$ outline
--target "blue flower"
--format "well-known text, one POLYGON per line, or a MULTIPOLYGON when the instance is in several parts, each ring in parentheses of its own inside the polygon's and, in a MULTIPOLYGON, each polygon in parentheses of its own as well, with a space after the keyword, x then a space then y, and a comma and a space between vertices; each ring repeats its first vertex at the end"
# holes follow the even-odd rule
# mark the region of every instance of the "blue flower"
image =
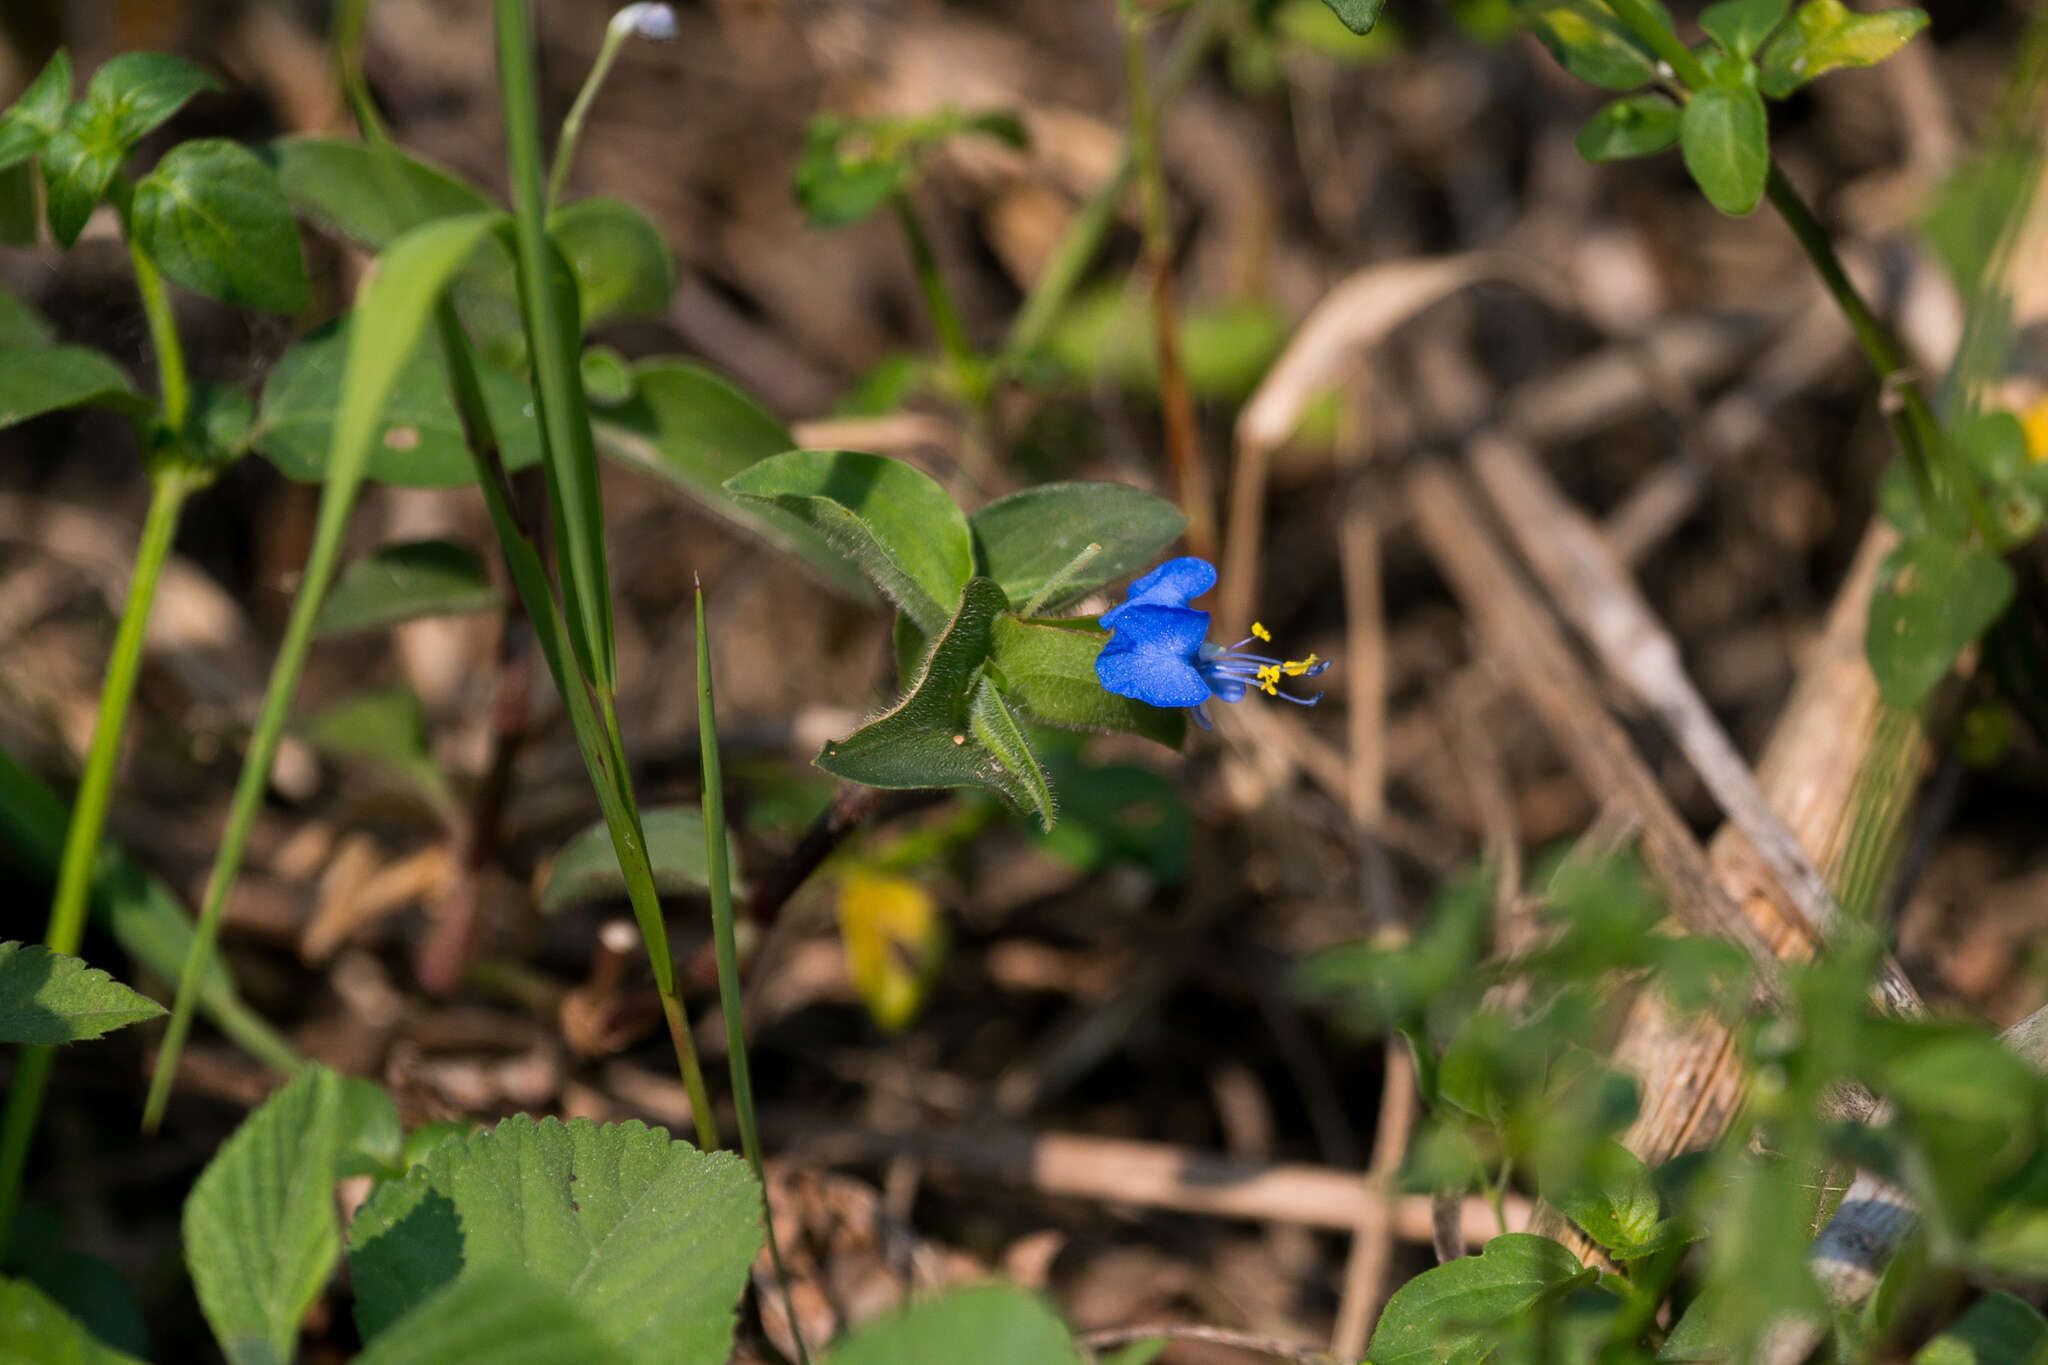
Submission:
POLYGON ((1302 660, 1284 660, 1245 652, 1243 646, 1272 638, 1262 625, 1253 623, 1253 636, 1226 648, 1206 642, 1211 614, 1188 606, 1188 601, 1207 592, 1217 580, 1214 567, 1200 558, 1184 557, 1169 561, 1132 583, 1125 601, 1099 618, 1113 632, 1096 657, 1097 679, 1110 692, 1161 707, 1189 707, 1196 722, 1206 728, 1211 724, 1201 705, 1212 698, 1233 703, 1245 696, 1248 686, 1298 704, 1312 705, 1321 697, 1297 697, 1278 690, 1282 678, 1320 675, 1329 665, 1312 654, 1302 660))

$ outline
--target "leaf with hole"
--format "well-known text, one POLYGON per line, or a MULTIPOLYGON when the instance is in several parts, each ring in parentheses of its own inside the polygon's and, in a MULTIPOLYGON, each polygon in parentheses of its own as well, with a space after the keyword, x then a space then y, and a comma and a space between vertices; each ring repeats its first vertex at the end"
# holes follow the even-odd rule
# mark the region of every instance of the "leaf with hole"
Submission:
POLYGON ((402 1178, 381 1185, 359 1212, 350 1232, 349 1258, 361 1334, 374 1351, 408 1313, 452 1282, 486 1271, 521 1270, 575 1302, 605 1341, 626 1360, 653 1365, 723 1365, 732 1348, 733 1312, 762 1241, 760 1191, 742 1160, 728 1153, 704 1153, 640 1123, 607 1124, 514 1116, 463 1141, 446 1140, 402 1178))
POLYGON ((492 582, 481 557, 467 547, 437 539, 390 544, 344 568, 331 588, 315 621, 315 634, 324 637, 384 627, 426 617, 477 614, 502 607, 505 597, 492 582))
MULTIPOLYGON (((701 811, 695 806, 642 807, 641 816, 655 888, 664 897, 704 894, 708 889, 706 834, 701 811)), ((624 898, 628 892, 607 824, 600 821, 583 830, 562 848, 548 871, 537 903, 544 914, 602 898, 624 898)), ((738 844, 728 830, 728 865, 736 871, 740 865, 738 844)))
POLYGON ((1762 197, 1769 169, 1768 124, 1762 99, 1753 87, 1713 85, 1695 93, 1684 108, 1680 129, 1680 143, 1686 167, 1711 204, 1725 214, 1741 217, 1754 209, 1762 197))
POLYGON ((8 1365, 142 1365, 135 1357, 106 1345, 40 1288, 26 1280, 0 1277, 0 1361, 8 1365))
POLYGON ((1594 1280, 1597 1272, 1583 1266, 1567 1248, 1549 1238, 1512 1232, 1490 1240, 1479 1256, 1456 1259, 1426 1271, 1407 1282, 1388 1299, 1370 1343, 1369 1358, 1375 1365, 1446 1365, 1450 1362, 1476 1360, 1488 1353, 1489 1334, 1520 1315, 1594 1280))
POLYGON ((966 519, 941 486, 915 467, 877 455, 832 450, 793 450, 754 464, 725 481, 724 488, 740 498, 794 515, 827 539, 866 574, 921 628, 929 633, 944 627, 974 567, 972 543, 966 519))
POLYGON ((990 660, 1004 695, 1033 721, 1061 728, 1090 731, 1110 730, 1139 735, 1177 749, 1185 739, 1187 717, 1182 709, 1157 707, 1106 691, 1095 672, 1095 660, 1108 636, 1090 621, 1037 621, 1006 614, 998 619, 992 632, 990 660))
MULTIPOLYGON (((395 365, 371 431, 365 475, 376 482, 415 487, 460 486, 474 481, 474 469, 450 391, 445 360, 432 337, 410 345, 403 364, 395 365)), ((270 375, 261 398, 255 448, 289 478, 310 482, 322 480, 329 466, 357 314, 350 313, 309 333, 287 351, 270 375)), ((513 471, 539 463, 541 453, 531 391, 519 378, 494 368, 481 366, 479 376, 505 467, 513 471)))
POLYGON ((248 149, 223 139, 187 141, 172 149, 135 187, 131 221, 135 239, 167 277, 205 295, 236 305, 286 313, 303 310, 309 297, 301 246, 288 199, 271 171, 248 149))
POLYGON ((0 942, 0 1043, 54 1045, 96 1038, 121 1027, 159 1017, 163 1007, 76 957, 50 951, 43 945, 0 942))
POLYGON ((1929 533, 1905 538, 1884 560, 1868 616, 1867 655, 1881 693, 1888 704, 1905 709, 1917 706, 1947 674, 1959 655, 1998 619, 2013 596, 2015 581, 2012 571, 1999 557, 1976 547, 1929 533))
POLYGON ((284 137, 274 140, 256 152, 270 166, 295 211, 332 232, 366 248, 381 249, 403 233, 435 219, 489 211, 494 207, 485 194, 451 173, 389 146, 311 137, 284 137))
POLYGON ((273 1365, 292 1359, 301 1319, 329 1278, 340 1253, 340 1228, 334 1204, 335 1162, 342 1102, 341 1077, 323 1067, 312 1065, 255 1109, 223 1144, 190 1190, 182 1216, 185 1257, 204 1316, 231 1365, 273 1365))
POLYGON ((655 315, 665 309, 674 286, 673 256, 661 234, 645 216, 622 201, 596 197, 566 205, 549 215, 548 230, 577 280, 582 326, 586 329, 611 318, 655 315))
POLYGON ((1760 89, 1771 98, 1784 98, 1809 81, 1838 68, 1869 66, 1886 60, 1928 25, 1928 14, 1916 8, 1900 8, 1865 14, 1850 10, 1837 0, 1808 0, 1764 48, 1759 59, 1760 89))
POLYGON ((961 1365, 965 1343, 972 1343, 973 1365, 1079 1365, 1079 1357, 1066 1326, 1043 1300, 1020 1289, 1002 1284, 954 1290, 938 1298, 915 1304, 860 1329, 828 1356, 826 1365, 961 1365))
POLYGON ((0 348, 0 427, 13 425, 47 413, 80 406, 106 406, 134 417, 153 411, 155 404, 135 391, 127 376, 114 362, 96 350, 80 346, 13 346, 0 348))
POLYGON ((1574 143, 1580 155, 1589 162, 1599 163, 1646 156, 1665 150, 1679 139, 1682 119, 1681 108, 1666 95, 1651 92, 1624 97, 1607 104, 1582 127, 1574 143))
POLYGON ((1038 606, 1053 610, 1145 565, 1178 536, 1187 523, 1176 507, 1149 493, 1120 483, 1067 483, 1043 484, 992 502, 968 517, 979 572, 998 581, 1014 607, 1022 608, 1093 543, 1101 548, 1079 571, 1068 577, 1038 606))

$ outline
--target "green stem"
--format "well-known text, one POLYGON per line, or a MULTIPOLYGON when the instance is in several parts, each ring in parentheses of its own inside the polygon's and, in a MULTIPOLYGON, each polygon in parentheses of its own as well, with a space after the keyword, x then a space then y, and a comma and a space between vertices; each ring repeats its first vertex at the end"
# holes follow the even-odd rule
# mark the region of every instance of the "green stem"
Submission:
POLYGON ((190 387, 181 343, 168 297, 156 264, 129 227, 133 187, 124 177, 116 176, 109 192, 117 208, 157 362, 162 423, 176 439, 182 436, 190 404, 190 387))
POLYGON ((584 82, 561 126, 548 181, 546 204, 550 210, 560 202, 587 113, 632 29, 613 23, 606 26, 600 49, 584 82))
POLYGON ((1646 0, 1610 0, 1610 7, 1616 16, 1664 62, 1688 90, 1697 90, 1712 82, 1702 62, 1651 9, 1646 0))
POLYGON ((926 304, 941 351, 960 378, 965 378, 977 360, 955 302, 940 270, 935 252, 907 192, 900 190, 891 196, 891 204, 907 246, 922 296, 926 304))
MULTIPOLYGON (((1015 356, 1039 347, 1088 269, 1135 174, 1132 143, 1128 137, 1118 168, 1095 189, 1076 214, 1025 298, 1003 346, 1006 355, 1015 356)), ((1219 31, 1225 11, 1223 0, 1206 0, 1181 26, 1158 74, 1153 103, 1161 109, 1171 102, 1196 71, 1219 31)))
MULTIPOLYGON (((93 733, 68 826, 44 942, 52 951, 75 956, 81 946, 98 853, 129 705, 140 667, 149 613, 191 482, 183 469, 169 465, 152 475, 152 492, 103 685, 93 733)), ((24 1048, 9 1089, 4 1119, 0 1119, 0 1249, 5 1247, 54 1054, 52 1046, 24 1048)))
POLYGON ((364 140, 374 146, 391 144, 391 139, 371 96, 362 67, 362 53, 370 0, 342 0, 336 6, 330 30, 330 42, 342 88, 364 140))
POLYGON ((717 739, 713 687, 703 593, 700 585, 695 591, 695 633, 702 782, 702 812, 706 838, 707 879, 711 904, 720 998, 736 1114, 744 1153, 761 1187, 767 1242, 800 1365, 808 1365, 809 1358, 774 1231, 754 1106, 744 1027, 743 1000, 739 981, 720 755, 717 739))

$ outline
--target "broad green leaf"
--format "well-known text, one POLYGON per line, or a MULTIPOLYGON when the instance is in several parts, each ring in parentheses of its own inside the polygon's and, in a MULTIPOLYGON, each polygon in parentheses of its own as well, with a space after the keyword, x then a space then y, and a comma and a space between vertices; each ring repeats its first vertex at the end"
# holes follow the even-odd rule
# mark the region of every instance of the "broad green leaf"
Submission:
POLYGON ((377 628, 424 617, 476 614, 502 606, 504 596, 492 582, 480 556, 467 547, 436 539, 390 544, 344 568, 328 593, 315 623, 315 634, 323 637, 377 628))
POLYGON ((1329 9, 1353 33, 1362 36, 1371 32, 1378 21, 1386 0, 1323 0, 1329 9))
POLYGON ((368 248, 381 249, 405 232, 435 219, 489 211, 494 207, 484 193, 450 173, 390 147, 315 137, 286 137, 275 140, 257 152, 271 166, 295 210, 330 231, 368 248))
POLYGON ((612 1345, 565 1291, 511 1265, 492 1265, 460 1277, 422 1302, 355 1359, 355 1365, 563 1365, 626 1365, 634 1357, 612 1345))
MULTIPOLYGON (((458 486, 474 481, 474 469, 450 393, 445 360, 431 337, 409 346, 409 354, 390 376, 372 432, 365 476, 375 481, 406 486, 458 486)), ((261 398, 255 448, 289 477, 309 482, 323 479, 333 447, 356 316, 354 312, 313 331, 288 350, 271 373, 261 398)), ((482 366, 479 375, 505 466, 511 471, 537 464, 541 457, 531 391, 518 377, 482 366)))
POLYGON ((134 417, 151 411, 154 404, 135 391, 125 373, 111 360, 96 350, 80 346, 15 346, 0 348, 0 427, 13 425, 43 414, 67 408, 90 405, 109 406, 134 417))
POLYGON ((991 629, 1006 603, 1000 588, 990 579, 969 579, 957 611, 923 661, 922 671, 896 706, 843 740, 826 743, 814 762, 828 773, 870 786, 893 789, 971 786, 995 792, 1020 809, 1034 809, 1036 801, 1027 779, 1019 779, 977 734, 972 715, 973 694, 988 655, 991 629))
POLYGON ((360 1175, 381 1177, 402 1171, 406 1137, 395 1103, 379 1084, 359 1077, 342 1077, 340 1083, 335 1174, 337 1179, 360 1175))
POLYGON ((40 169, 45 187, 45 211, 53 239, 66 249, 73 246, 120 166, 124 150, 116 146, 91 143, 68 122, 49 136, 41 151, 40 169))
MULTIPOLYGON (((641 814, 655 887, 663 897, 700 894, 707 890, 706 837, 701 811, 693 806, 643 807, 641 814)), ((607 825, 601 821, 580 832, 559 853, 548 872, 539 897, 539 909, 547 914, 600 898, 623 898, 628 892, 607 825)), ((740 864, 737 842, 728 830, 728 860, 736 875, 740 864)))
POLYGON ((0 288, 0 347, 37 347, 47 345, 53 337, 52 328, 39 312, 10 292, 0 288))
POLYGON ((522 1114, 461 1141, 446 1140, 401 1179, 382 1184, 358 1213, 350 1234, 349 1257, 361 1336, 375 1349, 383 1336, 403 1339, 394 1324, 448 1283, 483 1271, 523 1270, 559 1294, 573 1295, 576 1306, 623 1358, 648 1365, 723 1365, 732 1347, 733 1311, 762 1242, 760 1191, 740 1158, 728 1153, 706 1154, 638 1122, 598 1126, 586 1119, 536 1121, 522 1114))
POLYGON ((170 118, 194 95, 220 88, 212 76, 180 58, 163 53, 127 52, 111 58, 95 72, 88 84, 83 104, 84 119, 97 131, 102 131, 122 153, 148 132, 170 118))
POLYGON ((1659 63, 1652 52, 1624 26, 1602 0, 1520 0, 1525 22, 1558 62, 1578 78, 1603 89, 1627 92, 1657 80, 1659 63))
POLYGON ((875 872, 855 864, 841 876, 837 890, 836 910, 849 977, 876 1024, 887 1032, 898 1032, 912 1021, 943 964, 947 942, 943 920, 931 893, 917 881, 901 875, 875 872))
POLYGON ((1598 1144, 1586 1164, 1585 1180, 1568 1188, 1543 1190, 1544 1196, 1598 1244, 1611 1250, 1637 1247, 1649 1241, 1659 1225, 1661 1209, 1659 1196, 1642 1161, 1620 1144, 1609 1141, 1598 1144))
POLYGON ((1519 1315, 1594 1279, 1596 1272, 1583 1267, 1568 1249, 1550 1239, 1530 1234, 1505 1234, 1488 1242, 1481 1255, 1448 1261, 1413 1278, 1388 1299, 1370 1343, 1369 1358, 1374 1365, 1445 1365, 1453 1361, 1475 1361, 1488 1353, 1489 1333, 1519 1315))
POLYGON ((795 450, 759 462, 726 480, 724 487, 737 496, 793 514, 827 538, 866 573, 922 629, 931 633, 943 627, 973 570, 973 551, 966 518, 935 480, 912 466, 880 456, 845 451, 795 450))
POLYGON ((1684 109, 1681 122, 1681 148, 1686 167, 1712 205, 1723 213, 1738 216, 1752 212, 1762 197, 1770 165, 1767 119, 1762 99, 1754 88, 1713 85, 1695 93, 1684 109))
POLYGON ((1049 832, 1056 822, 1055 800, 1047 778, 1023 728, 986 673, 975 685, 969 705, 970 729, 974 739, 998 760, 1018 791, 1022 792, 1039 818, 1042 829, 1049 832))
POLYGON ((1022 607, 1093 543, 1101 550, 1040 605, 1052 610, 1145 565, 1179 535, 1187 522, 1173 505, 1143 490, 1115 483, 1051 483, 1025 490, 984 506, 968 518, 980 572, 998 581, 1014 607, 1022 607))
POLYGON ((1791 0, 1719 0, 1702 11, 1699 20, 1700 27, 1726 52, 1745 61, 1753 55, 1776 28, 1783 22, 1790 7, 1791 0))
POLYGON ((293 314, 307 306, 308 287, 299 238, 287 198, 269 169, 247 147, 217 138, 185 142, 174 148, 135 187, 131 224, 137 240, 167 277, 208 296, 241 306, 293 314))
POLYGON ((2002 1291, 1987 1291, 1956 1320, 1926 1343, 1913 1357, 1913 1365, 2037 1365, 2048 1348, 2048 1319, 2023 1299, 2002 1291))
POLYGON ((0 1277, 0 1365, 141 1365, 135 1357, 107 1346, 36 1286, 27 1281, 0 1277))
POLYGON ((1603 107, 1581 129, 1574 145, 1585 160, 1597 163, 1640 157, 1663 151, 1679 139, 1682 116, 1679 106, 1664 94, 1652 92, 1623 97, 1603 107))
POLYGON ((161 1006, 77 958, 53 952, 41 945, 0 941, 0 1042, 39 1045, 69 1043, 97 1037, 124 1026, 154 1018, 164 1013, 161 1006))
POLYGON ((40 152, 51 134, 61 127, 71 100, 72 66, 67 52, 60 48, 14 102, 0 116, 0 167, 17 165, 40 152))
POLYGON ((453 809, 454 799, 445 778, 430 754, 422 705, 414 692, 402 687, 354 695, 331 704, 295 726, 305 740, 322 751, 371 766, 396 777, 442 811, 453 809))
POLYGON ((1928 25, 1928 14, 1916 8, 1900 8, 1865 14, 1849 10, 1838 0, 1808 0, 1764 48, 1759 63, 1761 90, 1771 98, 1784 98, 1810 80, 1837 68, 1869 66, 1884 61, 1928 25))
POLYGON ((1108 635, 1087 621, 1047 622, 1022 619, 1006 613, 998 618, 992 633, 990 659, 1005 697, 1033 720, 1064 729, 1123 731, 1178 748, 1185 738, 1186 716, 1180 708, 1160 708, 1106 691, 1095 674, 1095 661, 1108 635))
POLYGON ((584 346, 579 359, 580 379, 590 403, 595 407, 615 407, 631 401, 637 391, 630 363, 615 349, 599 344, 584 346))
POLYGON ((827 1365, 961 1365, 970 1355, 974 1365, 1079 1365, 1079 1357, 1068 1331, 1055 1312, 1038 1297, 1011 1286, 990 1285, 956 1290, 941 1297, 913 1305, 858 1331, 827 1357, 827 1365))
POLYGON ((586 329, 609 318, 656 315, 666 307, 674 286, 672 253, 658 230, 642 213, 621 201, 597 197, 570 204, 549 215, 549 231, 573 271, 578 285, 582 326, 586 329))
POLYGON ((723 483, 758 462, 792 449, 797 444, 787 428, 745 393, 711 371, 684 361, 657 359, 633 366, 635 394, 628 402, 592 414, 601 450, 666 480, 707 507, 792 554, 836 589, 861 601, 874 600, 867 579, 839 553, 821 532, 793 513, 727 493, 723 483))
POLYGON ((334 1203, 335 1162, 342 1092, 340 1076, 313 1065, 258 1107, 224 1143, 193 1186, 184 1208, 183 1233, 185 1257, 203 1313, 231 1365, 278 1365, 291 1359, 302 1317, 331 1274, 340 1252, 339 1224, 334 1203))
MULTIPOLYGON (((1291 330, 1285 318, 1263 299, 1191 304, 1180 313, 1178 333, 1188 387, 1198 397, 1240 402, 1249 396, 1286 343, 1291 330)), ((1134 393, 1158 394, 1157 348, 1148 312, 1141 297, 1117 284, 1082 293, 1061 313, 1045 343, 1063 368, 1083 377, 1111 379, 1134 393)))
POLYGON ((1867 653, 1882 695, 1890 705, 1902 708, 1916 707, 1948 672, 1960 653, 1994 623, 2014 594, 2015 579, 2003 561, 1991 553, 1935 534, 1909 536, 1886 557, 1869 611, 1867 653))

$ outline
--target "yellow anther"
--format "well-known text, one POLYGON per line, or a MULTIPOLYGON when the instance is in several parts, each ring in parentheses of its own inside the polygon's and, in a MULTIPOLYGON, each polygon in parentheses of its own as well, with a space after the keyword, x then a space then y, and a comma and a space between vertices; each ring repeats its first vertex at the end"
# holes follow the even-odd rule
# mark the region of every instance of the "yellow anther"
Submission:
POLYGON ((1272 637, 1269 631, 1262 623, 1256 621, 1251 624, 1251 631, 1254 637, 1265 642, 1270 642, 1272 637))
POLYGON ((1257 670, 1257 686, 1268 695, 1277 695, 1277 685, 1282 673, 1282 665, 1262 665, 1257 670))
POLYGON ((2048 396, 2027 407, 2019 416, 2026 436, 2026 448, 2030 461, 2037 463, 2048 462, 2048 396))
POLYGON ((1317 654, 1311 653, 1307 658, 1297 661, 1288 661, 1282 665, 1286 676, 1293 677, 1303 676, 1320 661, 1317 654))

